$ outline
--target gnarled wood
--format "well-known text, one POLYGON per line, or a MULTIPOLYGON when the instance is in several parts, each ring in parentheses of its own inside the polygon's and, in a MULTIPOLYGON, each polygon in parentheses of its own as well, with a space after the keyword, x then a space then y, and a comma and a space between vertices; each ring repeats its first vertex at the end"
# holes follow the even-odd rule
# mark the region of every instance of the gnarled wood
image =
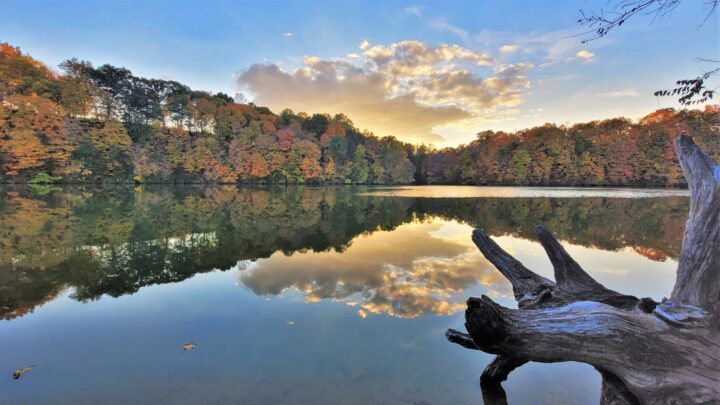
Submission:
POLYGON ((546 298, 548 292, 552 291, 555 287, 555 283, 539 275, 528 269, 521 263, 506 252, 499 246, 480 229, 473 230, 472 240, 487 259, 511 282, 515 298, 521 308, 527 305, 536 304, 546 298))
POLYGON ((658 303, 648 297, 640 299, 608 289, 592 278, 565 250, 546 228, 539 226, 535 230, 554 267, 555 283, 534 273, 504 251, 479 229, 473 232, 473 240, 484 255, 512 284, 519 309, 504 308, 485 296, 468 299, 465 326, 468 332, 448 331, 447 339, 464 347, 499 355, 484 371, 481 385, 485 399, 497 404, 506 401, 500 382, 513 370, 528 361, 547 362, 578 361, 593 365, 603 376, 601 404, 686 403, 720 403, 720 330, 718 319, 720 290, 720 168, 685 135, 681 134, 676 140, 678 155, 691 189, 691 210, 680 257, 677 280, 671 298, 658 303))
POLYGON ((479 350, 477 346, 470 335, 466 333, 461 332, 454 329, 448 329, 445 334, 447 340, 451 342, 472 350, 479 350))
POLYGON ((597 369, 602 376, 602 380, 600 404, 605 405, 639 405, 640 403, 635 396, 618 377, 613 374, 601 369, 597 369))
POLYGON ((496 384, 506 380, 510 372, 528 362, 526 360, 518 357, 505 355, 499 355, 485 368, 481 376, 481 384, 487 385, 496 384))
POLYGON ((684 399, 685 403, 705 403, 716 399, 720 385, 720 346, 713 344, 708 329, 697 329, 692 333, 686 329, 676 328, 657 318, 639 311, 627 311, 593 301, 579 301, 560 307, 528 310, 503 308, 487 296, 470 300, 466 314, 468 331, 480 350, 495 354, 513 356, 538 362, 576 361, 587 363, 613 374, 626 384, 642 403, 654 403, 659 389, 684 399))
POLYGON ((590 291, 594 290, 603 291, 609 291, 583 270, 579 265, 565 250, 549 231, 543 225, 536 225, 535 230, 537 237, 550 259, 554 269, 554 275, 556 283, 561 289, 571 291, 590 291))
POLYGON ((480 383, 483 395, 483 401, 485 405, 507 405, 507 400, 506 393, 500 383, 506 380, 510 372, 528 362, 526 360, 511 356, 500 355, 495 358, 484 370, 480 378, 480 383))
POLYGON ((535 229, 538 238, 549 257, 553 266, 555 279, 558 287, 554 293, 557 302, 563 303, 581 300, 588 300, 602 302, 618 308, 631 309, 637 306, 639 301, 636 297, 619 293, 606 288, 595 280, 581 268, 579 264, 570 256, 550 232, 543 225, 537 225, 535 229))
POLYGON ((708 156, 684 133, 676 137, 675 146, 691 192, 690 212, 686 226, 679 261, 676 283, 671 297, 678 302, 700 307, 717 314, 720 301, 720 166, 708 156))

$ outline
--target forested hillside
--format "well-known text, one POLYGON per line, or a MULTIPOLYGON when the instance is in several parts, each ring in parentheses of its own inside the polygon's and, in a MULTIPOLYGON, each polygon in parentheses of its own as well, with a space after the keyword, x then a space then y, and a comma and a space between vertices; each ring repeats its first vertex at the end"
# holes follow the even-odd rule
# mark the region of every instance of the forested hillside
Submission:
POLYGON ((701 110, 660 110, 635 123, 621 118, 564 127, 551 124, 514 133, 482 131, 471 144, 439 150, 423 145, 409 145, 390 136, 380 137, 357 129, 346 115, 306 114, 285 110, 277 114, 262 106, 235 103, 230 96, 193 90, 179 82, 135 77, 129 70, 108 65, 97 67, 73 58, 61 64, 60 74, 8 44, 0 44, 0 183, 37 182, 242 183, 373 184, 427 184, 598 185, 678 186, 685 182, 673 151, 672 137, 681 129, 687 129, 710 153, 720 154, 720 110, 714 105, 701 110))
POLYGON ((552 185, 675 187, 685 185, 685 180, 675 154, 673 139, 680 131, 687 130, 700 145, 716 158, 720 156, 720 108, 709 105, 702 110, 659 110, 643 118, 637 123, 621 118, 577 124, 568 127, 549 124, 513 133, 487 131, 479 133, 476 140, 461 147, 436 151, 420 148, 414 152, 423 159, 414 158, 420 163, 417 175, 418 182, 439 184, 552 185))
POLYGON ((248 104, 237 104, 227 95, 195 91, 177 82, 136 77, 129 70, 108 65, 98 67, 73 59, 61 64, 62 73, 58 74, 8 44, 1 44, 0 49, 0 175, 5 182, 45 181, 94 182, 188 182, 229 183, 239 182, 396 184, 412 182, 415 168, 408 158, 412 148, 392 137, 379 138, 357 130, 349 119, 341 114, 335 116, 296 114, 289 110, 274 114, 266 108, 248 104))

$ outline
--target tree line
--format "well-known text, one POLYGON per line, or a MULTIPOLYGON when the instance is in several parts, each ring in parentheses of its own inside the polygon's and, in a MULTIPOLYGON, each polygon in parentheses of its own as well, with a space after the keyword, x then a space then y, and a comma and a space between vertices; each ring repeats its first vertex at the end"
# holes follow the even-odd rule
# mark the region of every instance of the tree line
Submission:
POLYGON ((140 78, 127 69, 106 64, 98 67, 73 58, 62 63, 58 73, 7 43, 0 44, 0 181, 5 183, 100 182, 175 183, 438 184, 577 185, 680 186, 685 182, 675 157, 672 140, 681 128, 691 131, 696 140, 717 157, 719 152, 720 109, 711 105, 702 110, 658 110, 636 123, 622 118, 565 126, 550 124, 513 133, 486 131, 477 134, 477 139, 459 147, 442 149, 402 142, 391 136, 381 137, 358 129, 346 115, 293 113, 289 108, 277 114, 265 107, 234 102, 228 95, 194 90, 176 81, 140 78))
POLYGON ((636 123, 623 117, 566 126, 548 124, 513 133, 486 131, 478 133, 476 140, 456 148, 437 150, 417 148, 415 154, 422 154, 416 178, 420 182, 434 184, 546 185, 559 186, 625 186, 676 187, 685 185, 685 180, 674 150, 674 138, 680 131, 689 131, 702 147, 716 157, 720 156, 720 108, 709 105, 703 110, 684 110, 662 109, 649 114, 636 123))
POLYGON ((409 160, 408 145, 392 137, 377 137, 370 133, 359 131, 344 114, 335 115, 295 113, 287 109, 276 115, 265 107, 235 103, 229 95, 193 90, 179 82, 138 77, 128 70, 108 65, 94 67, 88 62, 71 59, 60 64, 61 73, 56 73, 9 44, 0 44, 0 175, 5 182, 103 182, 242 183, 334 183, 379 184, 412 183, 415 168, 409 160))

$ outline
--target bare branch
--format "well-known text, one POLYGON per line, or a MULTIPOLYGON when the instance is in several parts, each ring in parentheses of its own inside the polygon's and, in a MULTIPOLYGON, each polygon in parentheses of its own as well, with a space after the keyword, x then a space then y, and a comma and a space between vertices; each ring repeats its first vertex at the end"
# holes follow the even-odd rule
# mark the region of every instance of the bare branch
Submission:
POLYGON ((503 355, 499 355, 485 368, 481 376, 481 384, 485 385, 498 384, 506 380, 510 372, 528 362, 527 360, 512 356, 503 355))
POLYGON ((537 298, 544 296, 544 291, 550 290, 555 287, 555 283, 539 275, 528 269, 501 248, 480 229, 474 229, 472 236, 472 240, 488 260, 511 282, 516 300, 522 306, 537 301, 537 298))
POLYGON ((563 289, 578 290, 582 291, 589 290, 600 290, 609 291, 583 270, 575 260, 571 257, 554 237, 547 228, 541 225, 536 225, 535 231, 538 238, 550 259, 554 268, 555 280, 559 288, 563 289))
POLYGON ((667 16, 670 13, 678 6, 681 0, 625 0, 616 2, 613 8, 607 11, 602 9, 595 13, 587 14, 582 10, 580 10, 581 16, 577 23, 590 27, 595 36, 583 42, 606 36, 612 30, 623 25, 629 19, 639 14, 653 15, 653 20, 667 16))
MULTIPOLYGON (((538 225, 535 229, 538 238, 553 264, 557 287, 553 292, 553 303, 563 304, 570 302, 585 300, 590 300, 611 305, 617 308, 632 309, 636 307, 639 301, 636 297, 619 293, 615 291, 608 289, 598 282, 582 269, 578 263, 571 257, 555 238, 550 231, 542 225, 538 225)), ((653 300, 646 298, 642 305, 647 306, 653 300)))
POLYGON ((454 329, 448 329, 445 334, 446 339, 451 342, 459 345, 468 349, 475 350, 479 350, 472 339, 469 334, 458 331, 454 329))
POLYGON ((507 405, 507 396, 501 384, 501 382, 506 380, 510 372, 528 362, 527 360, 521 359, 511 356, 500 355, 495 358, 484 370, 481 376, 480 381, 483 397, 483 403, 487 405, 507 405))
MULTIPOLYGON (((652 21, 667 17, 683 0, 617 0, 608 3, 612 4, 608 10, 603 9, 588 15, 584 10, 580 10, 581 18, 577 21, 580 25, 590 27, 591 29, 572 36, 591 36, 581 42, 585 43, 605 36, 613 30, 621 26, 630 19, 637 15, 652 15, 652 21)), ((676 82, 676 87, 672 89, 655 91, 654 96, 676 96, 679 103, 683 105, 694 105, 706 103, 717 95, 715 90, 707 87, 706 83, 709 78, 720 73, 720 68, 716 68, 702 74, 693 79, 680 80, 676 82)), ((705 23, 715 12, 720 4, 720 0, 706 0, 707 12, 698 28, 702 27, 705 23)), ((700 59, 700 61, 710 62, 712 61, 700 59)))

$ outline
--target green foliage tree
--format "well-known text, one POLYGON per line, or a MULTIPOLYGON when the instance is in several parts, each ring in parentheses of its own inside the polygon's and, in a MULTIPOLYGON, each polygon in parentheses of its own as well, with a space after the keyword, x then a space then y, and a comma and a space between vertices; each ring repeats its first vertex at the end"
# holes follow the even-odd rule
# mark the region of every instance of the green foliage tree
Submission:
POLYGON ((364 145, 358 145, 356 148, 353 161, 354 163, 352 168, 351 179, 354 183, 359 184, 366 184, 368 180, 369 170, 369 166, 368 162, 366 158, 366 153, 364 145))

